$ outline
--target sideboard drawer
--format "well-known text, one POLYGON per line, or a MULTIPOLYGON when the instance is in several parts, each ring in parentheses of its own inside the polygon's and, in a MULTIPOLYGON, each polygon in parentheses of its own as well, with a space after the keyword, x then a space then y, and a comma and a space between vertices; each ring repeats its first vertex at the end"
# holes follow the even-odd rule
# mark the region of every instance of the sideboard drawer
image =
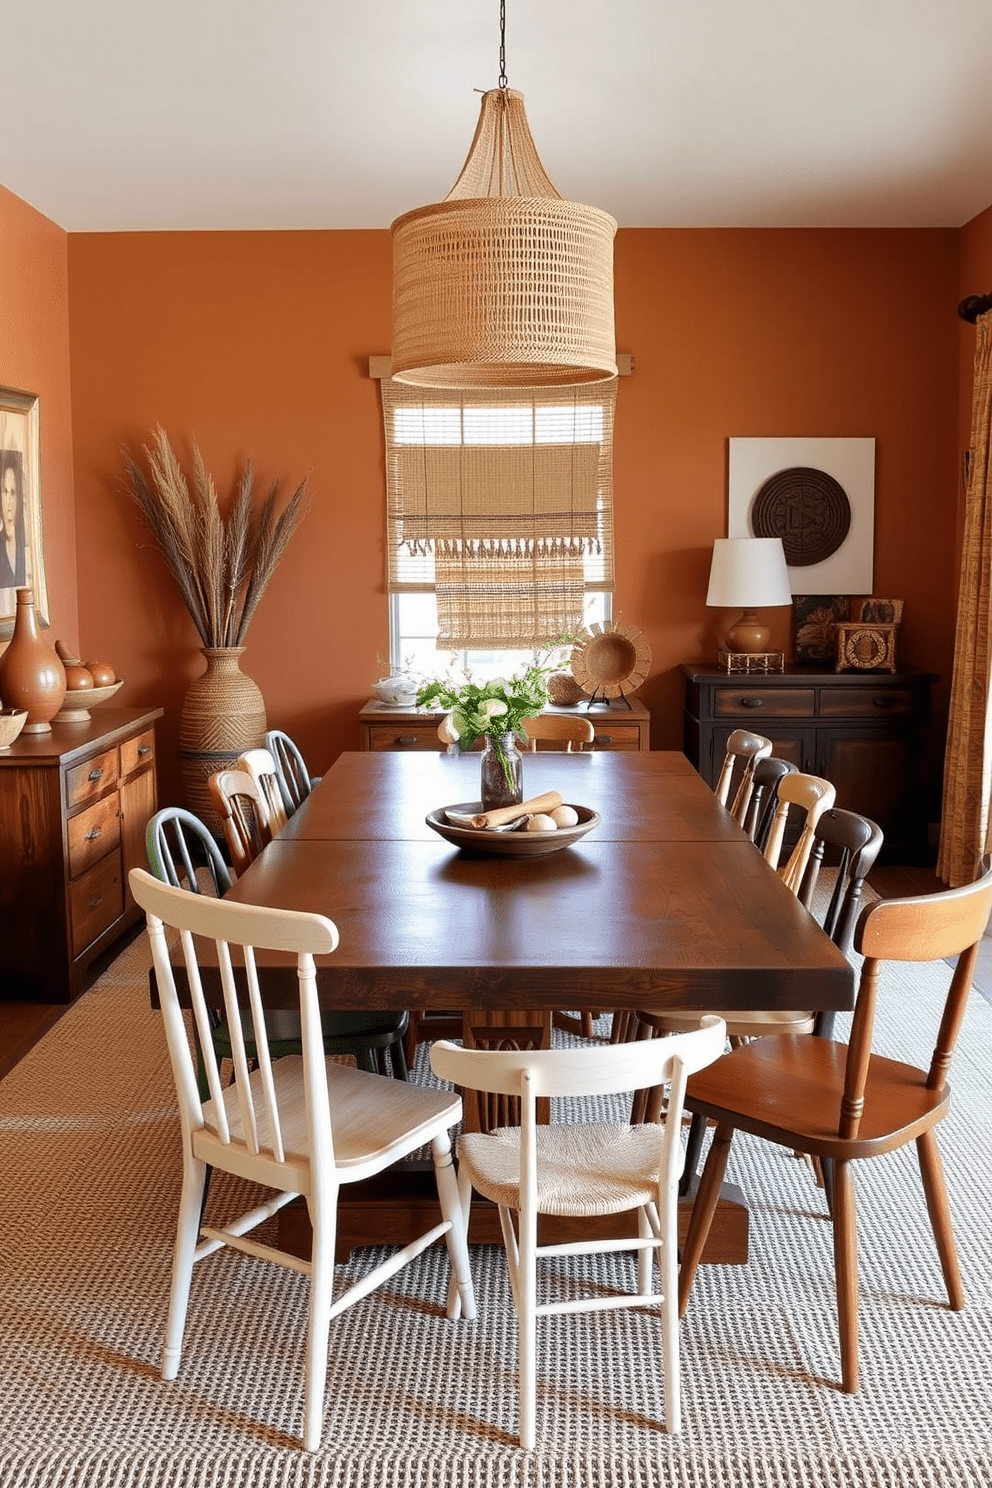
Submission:
POLYGON ((103 859, 72 883, 70 890, 71 935, 73 955, 79 955, 124 913, 123 878, 120 853, 113 853, 103 859))
POLYGON ((149 728, 136 736, 123 742, 120 747, 120 756, 121 774, 130 775, 137 769, 152 762, 155 756, 155 735, 154 728, 149 728))
POLYGON ((595 720, 595 738, 591 748, 595 750, 614 751, 639 751, 642 747, 642 731, 637 723, 628 724, 611 722, 600 722, 595 720))
POLYGON ((99 859, 120 845, 120 795, 114 791, 70 819, 67 826, 70 877, 75 879, 99 859))
POLYGON ((110 786, 116 784, 118 777, 118 749, 112 748, 91 757, 79 765, 67 770, 65 778, 66 806, 69 811, 100 795, 110 786))
POLYGON ((438 737, 435 724, 426 727, 403 723, 384 724, 371 724, 368 729, 368 748, 374 751, 440 751, 444 748, 438 737))
POLYGON ((883 688, 874 689, 842 688, 822 689, 820 703, 820 715, 826 717, 844 717, 866 719, 878 719, 881 715, 911 717, 916 709, 916 695, 909 689, 883 688))
POLYGON ((716 691, 714 710, 716 716, 739 718, 747 721, 760 731, 760 719, 765 718, 812 718, 816 710, 816 691, 812 688, 779 689, 754 687, 728 687, 716 691))

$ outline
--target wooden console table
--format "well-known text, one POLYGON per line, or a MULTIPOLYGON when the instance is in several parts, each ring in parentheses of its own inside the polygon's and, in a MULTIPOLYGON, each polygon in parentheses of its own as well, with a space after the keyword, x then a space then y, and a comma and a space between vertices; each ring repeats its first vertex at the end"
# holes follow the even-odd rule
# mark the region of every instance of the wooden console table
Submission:
POLYGON ((20 735, 0 758, 0 919, 0 999, 66 1004, 84 989, 94 965, 141 916, 126 887, 129 868, 147 865, 144 840, 146 824, 156 808, 155 725, 163 710, 114 710, 97 706, 88 722, 52 724, 51 733, 20 735))
MULTIPOLYGON (((365 704, 359 713, 359 748, 363 751, 437 751, 441 748, 436 729, 444 714, 442 710, 427 711, 381 703, 373 700, 365 704)), ((596 738, 589 749, 615 751, 648 751, 650 747, 650 715, 645 705, 635 696, 624 701, 611 700, 609 707, 598 705, 587 709, 583 703, 569 708, 549 706, 544 710, 549 713, 587 717, 594 726, 596 738)))

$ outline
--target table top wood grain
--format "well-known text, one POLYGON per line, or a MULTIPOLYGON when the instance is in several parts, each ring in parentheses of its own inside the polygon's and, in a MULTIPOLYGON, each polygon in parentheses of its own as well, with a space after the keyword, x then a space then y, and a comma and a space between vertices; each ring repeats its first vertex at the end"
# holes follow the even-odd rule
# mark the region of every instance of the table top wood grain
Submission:
MULTIPOLYGON (((593 807, 603 819, 595 830, 561 853, 523 859, 470 856, 442 841, 423 820, 430 809, 478 797, 478 758, 439 754, 350 753, 342 755, 290 822, 230 891, 234 900, 321 912, 335 921, 341 936, 338 950, 319 964, 320 1000, 327 1007, 492 1009, 662 1006, 850 1008, 853 997, 853 971, 680 753, 656 752, 526 756, 524 766, 525 794, 558 788, 565 801, 593 807)), ((293 1007, 297 999, 294 973, 288 968, 284 979, 267 975, 267 1001, 293 1007)))

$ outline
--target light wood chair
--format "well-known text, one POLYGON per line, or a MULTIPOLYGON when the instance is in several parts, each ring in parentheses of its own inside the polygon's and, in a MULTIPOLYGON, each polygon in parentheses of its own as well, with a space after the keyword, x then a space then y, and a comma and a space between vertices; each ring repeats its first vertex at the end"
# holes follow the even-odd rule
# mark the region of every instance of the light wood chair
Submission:
POLYGON ((858 1320, 854 1164, 915 1142, 926 1204, 951 1309, 960 1310, 965 1305, 935 1128, 949 1110, 948 1070, 970 990, 979 947, 992 910, 992 863, 985 859, 980 878, 968 886, 928 896, 875 902, 862 911, 855 935, 855 949, 864 956, 849 1045, 822 1038, 764 1038, 742 1046, 690 1082, 686 1104, 718 1124, 700 1183, 683 1251, 679 1308, 684 1312, 717 1201, 734 1133, 740 1131, 834 1164, 833 1231, 843 1390, 852 1393, 858 1389, 858 1320), (887 962, 935 962, 957 957, 928 1070, 871 1053, 874 1016, 887 962))
POLYGON ((798 893, 807 867, 818 820, 822 814, 834 806, 836 795, 834 785, 822 778, 802 771, 783 776, 778 785, 775 808, 763 850, 765 857, 778 871, 789 888, 798 893), (778 867, 787 825, 791 821, 803 821, 799 837, 785 865, 778 867))
POLYGON ((495 1051, 460 1048, 444 1040, 431 1046, 431 1063, 438 1076, 457 1085, 519 1102, 520 1124, 486 1133, 463 1133, 459 1140, 458 1186, 464 1213, 468 1213, 473 1188, 498 1206, 519 1333, 520 1445, 529 1450, 536 1442, 536 1330, 538 1318, 562 1313, 661 1303, 661 1337, 667 1430, 673 1434, 681 1429, 678 1340, 674 1301, 677 1278, 677 1186, 682 1164, 680 1125, 686 1076, 720 1057, 726 1032, 717 1018, 694 1032, 648 1044, 602 1045, 564 1050, 495 1051), (540 1256, 579 1254, 607 1250, 638 1252, 637 1290, 565 1301, 537 1302, 537 1261, 540 1256), (536 1105, 538 1098, 600 1096, 656 1084, 670 1080, 669 1118, 659 1125, 633 1127, 598 1124, 538 1124, 536 1105), (581 1218, 637 1211, 638 1238, 576 1241, 550 1246, 538 1244, 538 1215, 551 1214, 581 1218), (655 1292, 652 1259, 658 1258, 662 1291, 655 1292))
POLYGON ((230 769, 216 773, 208 778, 208 790, 215 810, 222 823, 224 836, 234 875, 239 877, 272 839, 266 809, 255 780, 244 770, 230 769))
POLYGON ((257 748, 244 752, 236 762, 235 769, 242 770, 251 776, 255 783, 266 817, 266 823, 272 837, 278 835, 287 823, 288 815, 283 798, 278 769, 273 756, 267 748, 257 748))
POLYGON ((713 791, 722 805, 728 806, 733 816, 742 824, 750 801, 753 785, 753 772, 757 761, 769 757, 773 750, 773 742, 768 738, 744 729, 736 729, 728 737, 724 760, 713 791), (731 802, 730 789, 739 765, 740 767, 736 788, 731 802))
POLYGON ((530 752, 537 752, 538 741, 550 742, 567 752, 572 752, 575 745, 580 750, 595 741, 595 729, 591 720, 584 715, 543 713, 522 719, 521 728, 527 738, 530 752))
POLYGON ((308 796, 321 777, 311 776, 301 751, 291 737, 283 731, 272 729, 265 734, 265 745, 275 762, 286 815, 291 816, 308 796))
MULTIPOLYGON (((196 816, 180 807, 167 807, 155 813, 146 828, 146 850, 151 871, 160 881, 191 892, 212 891, 214 897, 222 897, 231 886, 231 877, 210 831, 196 816), (204 883, 203 870, 209 875, 204 883)), ((408 1076, 404 1040, 409 1016, 404 1012, 322 1009, 320 1017, 326 1055, 353 1056, 358 1067, 371 1073, 390 1074, 404 1081, 408 1076)), ((267 1029, 270 1051, 274 1057, 301 1053, 301 1032, 298 1013, 289 1009, 274 1009, 269 1011, 267 1029)), ((232 1057, 232 1044, 226 1020, 219 1009, 211 1008, 212 1042, 218 1060, 232 1057)), ((250 1058, 254 1058, 254 1037, 249 1018, 241 1022, 250 1058)), ((207 1096, 202 1056, 197 1048, 201 1095, 207 1096)))
POLYGON ((382 1078, 327 1059, 322 1046, 314 956, 333 953, 339 941, 335 925, 323 916, 250 906, 190 893, 162 883, 138 868, 129 875, 135 900, 145 912, 181 1117, 183 1175, 162 1375, 167 1380, 178 1375, 193 1266, 225 1246, 306 1274, 311 1279, 306 1347, 302 1446, 314 1452, 320 1445, 330 1320, 404 1267, 443 1234, 453 1270, 447 1300, 448 1317, 474 1317, 475 1305, 468 1260, 465 1223, 452 1164, 450 1132, 461 1119, 462 1103, 457 1095, 382 1078), (334 1299, 334 1250, 339 1187, 373 1176, 430 1142, 443 1220, 387 1258, 334 1299), (287 952, 297 956, 302 1044, 301 1056, 271 1059, 255 963, 255 948, 287 952), (223 1087, 212 1047, 210 1021, 201 986, 194 936, 202 936, 217 946, 227 1021, 232 1031, 234 1083, 223 1087), (221 1226, 200 1226, 207 1167, 224 1170, 275 1192, 247 1213, 221 1226), (298 1194, 305 1197, 313 1229, 312 1257, 308 1262, 246 1236, 298 1194), (178 930, 195 1019, 205 1056, 209 1099, 200 1098, 165 931, 178 930), (246 987, 255 1035, 257 1068, 252 1072, 241 1028, 238 985, 246 987), (233 970, 235 958, 243 969, 243 978, 233 970))

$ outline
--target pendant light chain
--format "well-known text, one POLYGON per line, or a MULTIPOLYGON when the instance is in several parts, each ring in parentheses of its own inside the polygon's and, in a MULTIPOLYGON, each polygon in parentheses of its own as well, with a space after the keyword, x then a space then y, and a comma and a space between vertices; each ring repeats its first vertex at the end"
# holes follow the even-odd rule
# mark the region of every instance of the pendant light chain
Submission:
POLYGON ((498 82, 498 86, 502 91, 507 88, 508 81, 506 71, 505 46, 505 0, 500 0, 499 16, 500 20, 500 38, 499 61, 500 70, 498 82))

